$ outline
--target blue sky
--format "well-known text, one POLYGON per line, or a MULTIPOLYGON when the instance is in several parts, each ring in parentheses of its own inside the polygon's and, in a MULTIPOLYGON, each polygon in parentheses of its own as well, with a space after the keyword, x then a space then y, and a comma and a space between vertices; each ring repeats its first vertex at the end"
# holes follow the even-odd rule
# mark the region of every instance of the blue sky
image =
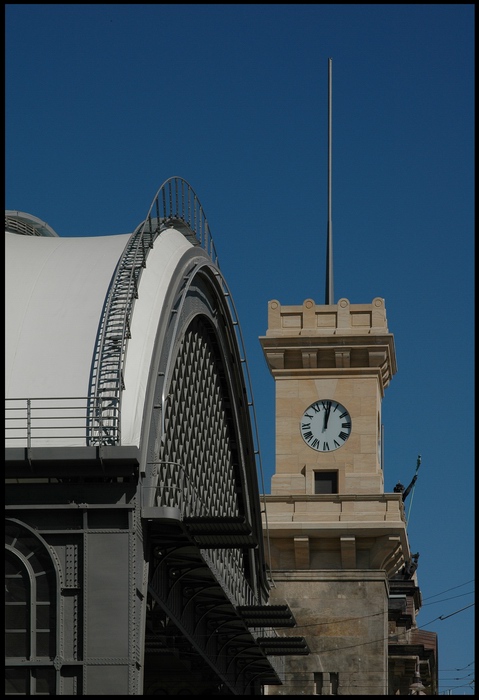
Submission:
POLYGON ((375 296, 385 297, 389 327, 395 336, 398 370, 384 398, 386 491, 399 480, 407 484, 415 472, 417 455, 423 456, 415 490, 406 503, 412 551, 420 551, 418 575, 424 602, 417 624, 439 634, 440 693, 473 694, 474 664, 474 558, 474 350, 473 337, 474 175, 474 4, 373 4, 93 5, 11 4, 6 6, 6 208, 29 212, 50 224, 62 236, 92 236, 130 232, 143 220, 160 185, 174 174, 187 180, 196 191, 208 218, 222 269, 234 299, 244 337, 255 402, 266 488, 274 470, 274 386, 257 339, 267 331, 267 301, 277 299, 283 304, 302 304, 307 297, 324 304, 327 203, 327 58, 333 57, 333 149, 332 212, 334 242, 334 298, 369 304, 375 296))

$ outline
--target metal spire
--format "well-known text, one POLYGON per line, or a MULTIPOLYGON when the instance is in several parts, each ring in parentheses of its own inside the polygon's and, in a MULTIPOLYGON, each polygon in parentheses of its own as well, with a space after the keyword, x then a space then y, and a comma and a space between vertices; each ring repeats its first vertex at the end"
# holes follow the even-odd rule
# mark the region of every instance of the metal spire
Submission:
POLYGON ((327 234, 326 265, 326 284, 325 305, 334 304, 333 287, 333 263, 332 240, 332 218, 331 213, 332 191, 332 58, 328 58, 328 63, 328 154, 328 211, 327 234))

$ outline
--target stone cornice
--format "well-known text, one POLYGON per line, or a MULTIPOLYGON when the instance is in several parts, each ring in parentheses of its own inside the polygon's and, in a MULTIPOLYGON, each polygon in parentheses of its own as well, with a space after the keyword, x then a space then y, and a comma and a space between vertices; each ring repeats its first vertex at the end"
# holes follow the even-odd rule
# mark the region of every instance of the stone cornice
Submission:
POLYGON ((397 370, 394 336, 388 331, 383 298, 375 298, 371 304, 350 304, 347 299, 340 299, 337 305, 316 305, 312 299, 305 300, 302 306, 282 306, 275 300, 269 302, 267 334, 260 339, 268 366, 275 379, 294 376, 374 376, 378 378, 382 394, 397 370))

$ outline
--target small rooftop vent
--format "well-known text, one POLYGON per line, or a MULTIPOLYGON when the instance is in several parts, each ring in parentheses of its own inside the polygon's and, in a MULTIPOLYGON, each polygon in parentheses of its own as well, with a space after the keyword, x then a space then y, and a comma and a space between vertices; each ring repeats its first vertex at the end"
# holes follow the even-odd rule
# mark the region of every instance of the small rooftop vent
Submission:
POLYGON ((50 237, 58 237, 58 234, 46 223, 34 216, 24 212, 9 210, 5 210, 5 228, 6 232, 23 235, 50 237))

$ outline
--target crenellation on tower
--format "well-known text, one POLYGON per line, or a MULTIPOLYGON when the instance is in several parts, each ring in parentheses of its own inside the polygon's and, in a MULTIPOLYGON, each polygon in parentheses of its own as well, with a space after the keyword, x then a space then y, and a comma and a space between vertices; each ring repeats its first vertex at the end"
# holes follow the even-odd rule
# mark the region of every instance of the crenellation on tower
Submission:
POLYGON ((377 297, 372 300, 371 304, 350 304, 349 300, 345 298, 340 299, 337 304, 320 305, 310 298, 306 299, 302 305, 281 305, 278 300, 271 300, 268 305, 268 330, 266 335, 275 335, 281 330, 286 336, 296 334, 298 330, 302 333, 312 332, 319 335, 326 335, 346 333, 355 335, 360 331, 372 334, 388 332, 385 304, 384 298, 377 297))
POLYGON ((260 339, 268 366, 274 377, 278 378, 285 372, 313 376, 319 369, 323 375, 335 376, 338 369, 342 376, 376 376, 382 396, 397 370, 394 337, 388 330, 384 299, 377 297, 369 304, 350 304, 347 299, 340 299, 336 305, 318 305, 311 299, 306 299, 301 306, 283 306, 276 299, 268 303, 268 330, 260 339))

